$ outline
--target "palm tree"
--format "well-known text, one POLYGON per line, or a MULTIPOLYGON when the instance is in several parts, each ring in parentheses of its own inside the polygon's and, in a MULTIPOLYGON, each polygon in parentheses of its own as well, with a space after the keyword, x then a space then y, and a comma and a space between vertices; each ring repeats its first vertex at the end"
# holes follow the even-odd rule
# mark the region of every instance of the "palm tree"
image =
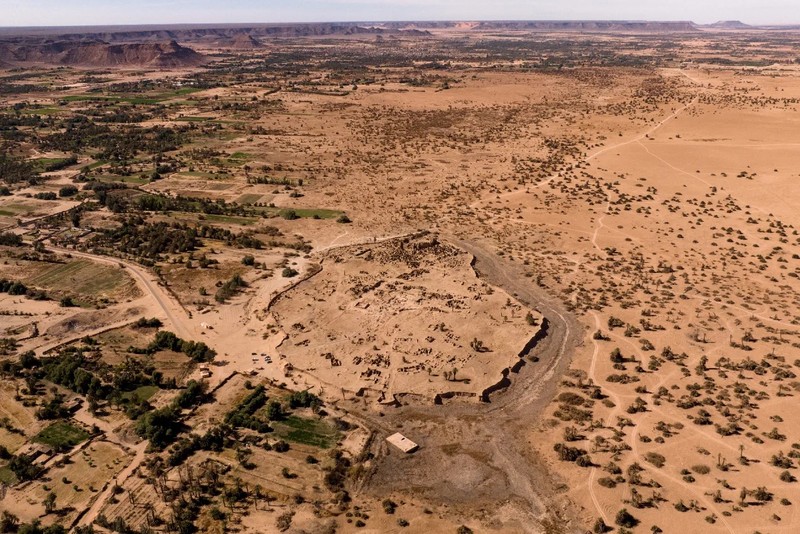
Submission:
POLYGON ((263 495, 263 489, 261 485, 260 484, 256 484, 254 488, 253 495, 254 506, 257 511, 258 509, 258 502, 262 499, 263 495))
POLYGON ((50 514, 54 511, 56 503, 56 495, 54 492, 50 492, 46 497, 43 502, 45 509, 46 514, 50 514))
POLYGON ((149 502, 144 505, 146 516, 146 521, 148 526, 152 526, 155 522, 156 517, 155 514, 155 506, 149 502))
POLYGON ((0 516, 0 531, 5 532, 15 532, 19 523, 18 517, 8 511, 4 510, 0 516))

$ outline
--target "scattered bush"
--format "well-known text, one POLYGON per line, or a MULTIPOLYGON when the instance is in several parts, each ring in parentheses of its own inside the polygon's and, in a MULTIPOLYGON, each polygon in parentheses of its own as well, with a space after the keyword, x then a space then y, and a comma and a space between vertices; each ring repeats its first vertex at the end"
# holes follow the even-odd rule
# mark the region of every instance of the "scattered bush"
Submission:
POLYGON ((60 188, 59 192, 59 196, 63 198, 75 196, 78 192, 78 188, 73 185, 68 185, 60 188))

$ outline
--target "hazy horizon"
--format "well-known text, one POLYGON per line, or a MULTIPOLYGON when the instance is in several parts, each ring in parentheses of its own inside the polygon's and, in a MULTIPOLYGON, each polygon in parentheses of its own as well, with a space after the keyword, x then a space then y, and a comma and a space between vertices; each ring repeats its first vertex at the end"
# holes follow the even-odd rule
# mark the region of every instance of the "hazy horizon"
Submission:
POLYGON ((139 2, 132 0, 121 0, 111 3, 100 0, 0 0, 0 8, 4 13, 0 27, 48 27, 85 26, 251 24, 418 21, 520 21, 524 20, 551 21, 690 21, 701 24, 730 20, 736 20, 755 25, 767 24, 784 25, 800 23, 795 3, 790 0, 742 0, 697 2, 693 0, 670 0, 642 5, 638 0, 609 0, 600 4, 591 0, 499 0, 491 3, 473 0, 269 0, 264 3, 253 0, 231 0, 223 5, 211 0, 146 0, 139 2))

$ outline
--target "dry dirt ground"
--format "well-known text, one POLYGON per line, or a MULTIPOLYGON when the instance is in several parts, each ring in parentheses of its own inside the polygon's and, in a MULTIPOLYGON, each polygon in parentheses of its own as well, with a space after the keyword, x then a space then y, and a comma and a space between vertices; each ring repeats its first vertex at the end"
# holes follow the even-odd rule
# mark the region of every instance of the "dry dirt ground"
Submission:
POLYGON ((452 245, 440 242, 435 235, 415 238, 399 239, 375 246, 364 245, 330 252, 325 256, 320 273, 274 302, 270 311, 286 337, 277 348, 281 360, 285 359, 299 372, 320 378, 334 397, 339 390, 363 395, 368 391, 379 396, 379 402, 393 403, 409 393, 433 401, 437 398, 479 398, 503 379, 503 373, 518 363, 528 344, 538 334, 540 318, 506 293, 495 289, 476 277, 471 265, 472 257, 452 245))
MULTIPOLYGON (((362 528, 349 516, 335 518, 340 532, 451 531, 463 523, 477 532, 580 532, 601 521, 622 531, 797 532, 799 429, 793 398, 800 389, 798 202, 800 71, 784 57, 792 47, 761 36, 770 47, 747 41, 754 65, 718 66, 714 55, 731 42, 717 36, 663 38, 683 45, 674 61, 659 60, 648 38, 595 36, 593 47, 627 49, 626 62, 531 66, 522 50, 470 40, 461 42, 461 61, 371 70, 365 81, 312 58, 331 44, 312 40, 251 55, 298 54, 309 72, 221 86, 167 99, 164 112, 141 123, 146 126, 193 124, 196 136, 174 155, 182 164, 157 180, 141 179, 136 193, 194 196, 250 206, 258 213, 218 215, 176 210, 148 213, 148 220, 206 224, 270 241, 256 252, 210 237, 196 251, 168 253, 151 269, 119 250, 114 257, 96 254, 74 228, 54 227, 47 215, 74 207, 74 201, 39 201, 24 194, 72 182, 67 172, 37 188, 20 188, 0 200, 0 224, 57 252, 60 272, 4 247, 0 277, 14 277, 57 295, 64 290, 86 298, 83 309, 0 294, 4 333, 37 353, 153 315, 182 338, 205 341, 219 353, 208 381, 223 403, 237 396, 225 389, 230 375, 317 393, 360 426, 355 448, 366 447, 350 487, 355 505, 370 516, 362 528), (236 273, 249 285, 225 302, 213 302, 213 291, 236 273), (382 440, 398 430, 421 445, 414 455, 401 454, 382 440), (397 515, 384 514, 380 502, 388 498, 400 504, 397 515), (201 256, 220 261, 210 268, 196 268, 201 256), (241 256, 252 253, 258 266, 245 268, 241 256), (479 403, 482 392, 497 384, 502 387, 479 403), (86 279, 104 278, 102 291, 86 279), (624 507, 634 518, 618 522, 624 507)), ((116 481, 160 510, 167 510, 138 469, 148 455, 118 420, 79 415, 82 421, 95 424, 130 448, 116 481)), ((29 100, 58 114, 91 108, 81 98, 92 85, 73 74, 50 73, 60 83, 71 82, 65 94, 13 95, 5 104, 29 100), (58 100, 77 96, 60 110, 58 100)), ((290 498, 279 505, 294 514, 294 532, 321 530, 331 523, 290 498)), ((91 505, 78 498, 87 525, 102 511, 120 515, 107 487, 91 505)), ((263 520, 273 529, 277 511, 256 510, 240 518, 243 530, 256 532, 263 520)), ((118 216, 103 208, 84 217, 94 233, 118 223, 118 216)), ((440 51, 433 39, 397 43, 405 54, 440 51)), ((316 470, 287 491, 314 495, 316 470)), ((32 423, 31 414, 13 404, 8 415, 17 427, 32 423)), ((126 181, 105 163, 90 172, 97 178, 126 181)), ((115 82, 157 78, 156 73, 119 72, 115 82)), ((386 51, 376 42, 354 40, 351 51, 386 51)), ((277 467, 259 451, 256 474, 277 467)), ((22 446, 19 435, 0 435, 9 450, 22 446)), ((216 415, 199 411, 193 423, 202 428, 216 415)), ((38 492, 27 513, 41 513, 38 492)), ((138 161, 133 179, 151 163, 138 161)), ((191 367, 181 380, 201 375, 191 367)), ((172 484, 187 473, 172 470, 172 484)))

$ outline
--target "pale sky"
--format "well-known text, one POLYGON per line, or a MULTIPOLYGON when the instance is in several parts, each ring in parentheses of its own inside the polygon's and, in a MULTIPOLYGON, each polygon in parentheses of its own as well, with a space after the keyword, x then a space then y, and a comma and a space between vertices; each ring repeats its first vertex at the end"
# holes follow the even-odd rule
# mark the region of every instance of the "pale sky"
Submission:
POLYGON ((223 0, 0 0, 0 26, 108 25, 117 24, 222 23, 425 20, 690 20, 701 24, 723 20, 739 20, 752 24, 783 24, 800 23, 799 0, 223 0))

